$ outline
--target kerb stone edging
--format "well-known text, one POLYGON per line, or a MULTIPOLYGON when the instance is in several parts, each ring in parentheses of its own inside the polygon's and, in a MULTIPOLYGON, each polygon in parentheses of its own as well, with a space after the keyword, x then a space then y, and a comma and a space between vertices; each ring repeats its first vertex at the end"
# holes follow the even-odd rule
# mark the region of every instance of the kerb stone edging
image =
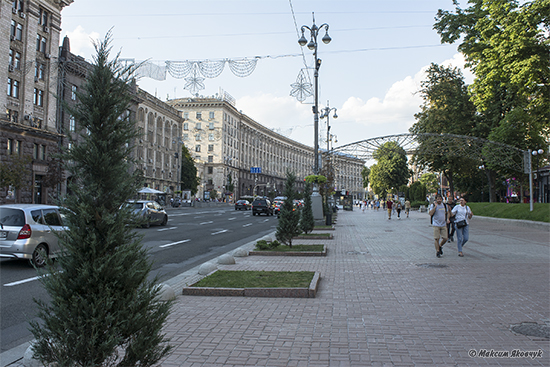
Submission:
POLYGON ((249 251, 249 256, 257 255, 258 256, 327 256, 327 249, 326 245, 323 245, 323 251, 254 251, 256 250, 249 251))
POLYGON ((283 298, 315 298, 318 289, 318 285, 321 278, 319 272, 316 271, 308 288, 227 288, 195 287, 184 287, 182 291, 182 295, 204 296, 227 296, 258 297, 283 298))

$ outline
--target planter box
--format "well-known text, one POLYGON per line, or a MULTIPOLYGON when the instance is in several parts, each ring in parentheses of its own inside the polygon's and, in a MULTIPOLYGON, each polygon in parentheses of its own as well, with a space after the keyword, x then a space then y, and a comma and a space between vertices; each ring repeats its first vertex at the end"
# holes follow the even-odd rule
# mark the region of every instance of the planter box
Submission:
POLYGON ((244 297, 260 297, 283 298, 315 298, 317 292, 320 279, 320 273, 316 271, 308 288, 222 288, 200 287, 184 287, 182 291, 182 295, 204 296, 231 296, 235 297, 239 296, 244 297))
POLYGON ((327 256, 327 250, 326 246, 323 246, 323 251, 319 252, 320 251, 249 251, 249 256, 257 255, 262 256, 327 256))

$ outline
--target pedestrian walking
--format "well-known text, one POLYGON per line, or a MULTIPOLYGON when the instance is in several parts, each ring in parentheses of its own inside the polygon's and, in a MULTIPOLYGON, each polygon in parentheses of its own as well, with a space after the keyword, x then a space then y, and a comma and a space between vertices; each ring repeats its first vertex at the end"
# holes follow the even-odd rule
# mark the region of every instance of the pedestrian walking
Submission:
POLYGON ((386 203, 387 210, 388 214, 388 219, 391 220, 392 210, 393 203, 391 199, 388 199, 386 203))
POLYGON ((397 205, 396 211, 397 209, 397 214, 399 220, 400 218, 400 214, 402 209, 402 205, 400 201, 398 201, 396 207, 397 205))
POLYGON ((430 207, 429 214, 431 218, 433 229, 434 239, 435 243, 436 255, 439 259, 443 254, 442 247, 447 241, 447 224, 449 221, 449 217, 450 213, 448 212, 447 207, 442 201, 442 196, 439 194, 436 195, 436 200, 430 207))
POLYGON ((473 213, 470 208, 466 204, 466 199, 462 196, 459 201, 460 205, 456 205, 452 210, 451 215, 455 218, 455 222, 457 238, 457 242, 458 256, 463 257, 463 248, 465 244, 469 239, 469 219, 472 219, 473 213))
MULTIPOLYGON (((449 219, 450 221, 447 225, 448 238, 448 242, 452 242, 454 241, 455 227, 455 217, 451 214, 449 219)), ((452 214, 452 210, 455 206, 456 205, 453 199, 450 199, 450 200, 447 205, 448 207, 448 212, 449 210, 452 214)))
POLYGON ((407 199, 405 202, 405 207, 406 217, 409 218, 409 213, 411 208, 411 204, 409 200, 407 199))

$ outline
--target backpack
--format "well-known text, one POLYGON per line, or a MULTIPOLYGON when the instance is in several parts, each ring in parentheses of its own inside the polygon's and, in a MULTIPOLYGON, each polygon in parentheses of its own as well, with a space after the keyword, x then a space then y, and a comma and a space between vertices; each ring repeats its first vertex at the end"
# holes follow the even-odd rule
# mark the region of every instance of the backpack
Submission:
MULTIPOLYGON (((447 218, 447 204, 445 203, 441 203, 444 205, 445 211, 445 218, 447 218)), ((434 225, 433 224, 433 215, 431 215, 430 218, 430 224, 434 225)), ((432 205, 437 205, 434 201, 434 204, 432 205)), ((435 216, 435 211, 434 214, 435 216)))

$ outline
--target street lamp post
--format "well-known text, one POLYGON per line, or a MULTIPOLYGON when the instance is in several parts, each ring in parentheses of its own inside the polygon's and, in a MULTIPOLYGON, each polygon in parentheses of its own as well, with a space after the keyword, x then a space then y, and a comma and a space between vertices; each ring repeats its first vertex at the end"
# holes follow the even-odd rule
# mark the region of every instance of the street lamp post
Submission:
POLYGON ((530 199, 529 197, 530 205, 530 211, 533 211, 533 178, 532 161, 531 156, 543 155, 544 151, 543 149, 533 150, 529 149, 528 151, 529 159, 528 163, 529 167, 529 183, 530 199))
POLYGON ((318 129, 319 115, 318 102, 318 75, 321 62, 317 54, 317 47, 318 45, 317 40, 318 34, 321 29, 325 28, 325 34, 322 38, 322 41, 326 44, 330 43, 331 39, 328 33, 329 25, 325 23, 318 27, 315 23, 314 13, 312 13, 313 17, 313 24, 310 28, 304 24, 301 28, 302 35, 298 42, 302 47, 307 45, 308 49, 314 51, 314 60, 315 64, 314 75, 314 105, 313 109, 314 117, 314 174, 319 175, 319 160, 318 129), (309 30, 311 38, 309 44, 304 35, 305 30, 309 30))
POLYGON ((330 117, 330 112, 334 110, 333 118, 338 118, 338 116, 336 112, 337 110, 335 107, 331 108, 329 107, 329 103, 327 100, 327 107, 326 107, 320 110, 322 111, 320 118, 322 119, 326 117, 327 119, 327 154, 329 153, 329 149, 330 131, 330 125, 329 121, 330 117))

